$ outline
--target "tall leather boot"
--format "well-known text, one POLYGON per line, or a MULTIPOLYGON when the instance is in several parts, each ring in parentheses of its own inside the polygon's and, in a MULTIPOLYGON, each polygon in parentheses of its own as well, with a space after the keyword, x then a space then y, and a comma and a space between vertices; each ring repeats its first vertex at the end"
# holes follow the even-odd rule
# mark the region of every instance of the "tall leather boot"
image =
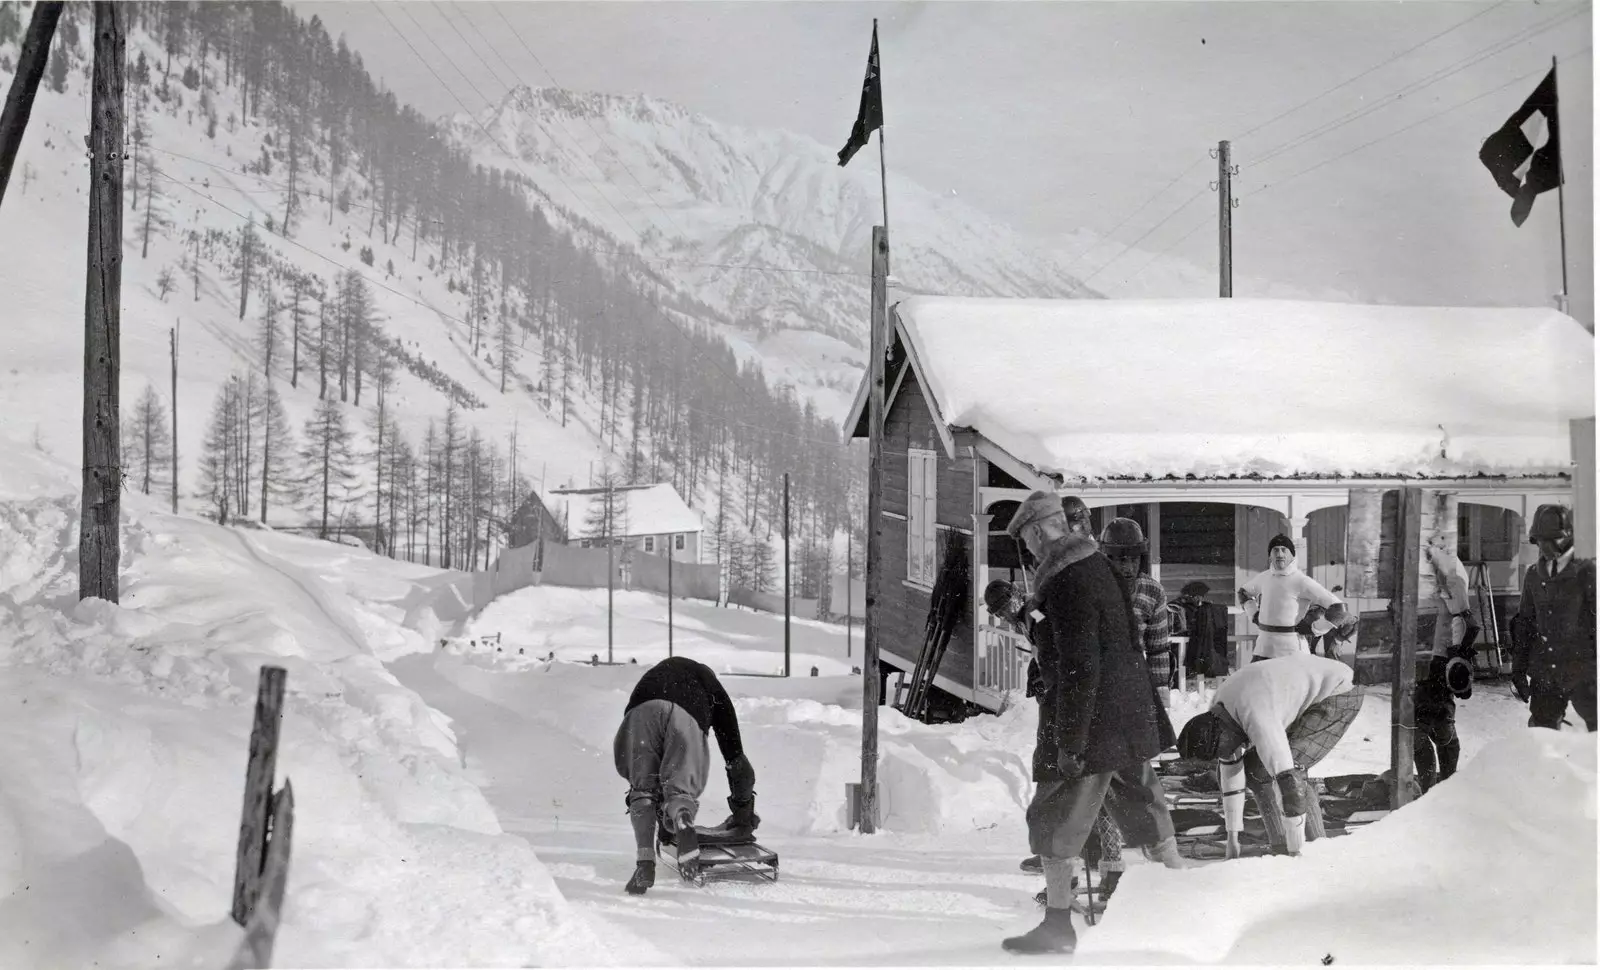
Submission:
POLYGON ((1028 933, 1003 940, 1002 945, 1009 952, 1025 954, 1074 953, 1076 944, 1076 933, 1071 921, 1071 906, 1073 898, 1072 879, 1077 860, 1041 857, 1047 884, 1047 904, 1042 922, 1028 933))

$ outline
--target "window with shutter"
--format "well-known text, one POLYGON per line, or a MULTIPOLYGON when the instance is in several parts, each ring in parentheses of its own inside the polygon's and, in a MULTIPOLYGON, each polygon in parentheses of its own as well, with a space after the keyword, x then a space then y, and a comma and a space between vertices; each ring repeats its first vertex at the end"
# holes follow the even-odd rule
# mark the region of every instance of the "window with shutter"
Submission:
POLYGON ((931 587, 934 581, 936 553, 936 531, 937 455, 932 451, 920 449, 908 449, 907 526, 907 579, 914 584, 931 587))

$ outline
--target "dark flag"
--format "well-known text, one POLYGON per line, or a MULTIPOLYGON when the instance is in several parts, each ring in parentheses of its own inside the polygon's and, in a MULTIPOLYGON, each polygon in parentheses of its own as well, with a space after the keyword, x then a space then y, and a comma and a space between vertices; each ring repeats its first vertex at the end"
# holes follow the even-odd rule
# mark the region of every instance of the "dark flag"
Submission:
POLYGON ((838 152, 839 166, 844 167, 858 151, 867 144, 871 133, 883 126, 883 112, 879 68, 879 53, 876 20, 873 29, 871 46, 858 114, 847 144, 838 152))
POLYGON ((1519 227, 1527 220, 1537 194, 1559 187, 1561 172, 1556 74, 1553 68, 1535 91, 1499 129, 1487 138, 1478 156, 1502 190, 1513 198, 1511 216, 1514 224, 1519 227), (1543 143, 1536 147, 1533 141, 1542 126, 1544 133, 1543 143))

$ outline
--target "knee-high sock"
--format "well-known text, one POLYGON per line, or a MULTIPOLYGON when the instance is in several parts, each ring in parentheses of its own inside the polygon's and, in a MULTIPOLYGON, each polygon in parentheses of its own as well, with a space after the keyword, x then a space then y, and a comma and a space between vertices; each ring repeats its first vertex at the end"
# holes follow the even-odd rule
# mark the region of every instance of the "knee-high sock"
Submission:
POLYGON ((654 801, 648 797, 631 799, 629 805, 630 820, 636 842, 636 861, 654 860, 655 855, 656 815, 654 801))
POLYGON ((1072 882, 1079 860, 1074 858, 1061 858, 1041 857, 1042 866, 1046 880, 1046 889, 1047 907, 1053 909, 1070 909, 1073 901, 1073 889, 1072 882))

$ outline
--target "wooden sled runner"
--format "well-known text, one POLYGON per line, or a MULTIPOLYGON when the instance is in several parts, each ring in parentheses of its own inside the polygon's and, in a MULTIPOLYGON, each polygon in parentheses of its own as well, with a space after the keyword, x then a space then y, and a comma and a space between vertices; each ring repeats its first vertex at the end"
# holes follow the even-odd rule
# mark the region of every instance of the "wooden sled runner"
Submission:
MULTIPOLYGON (((702 843, 700 847, 699 870, 692 881, 695 886, 701 886, 710 881, 737 880, 774 882, 778 881, 779 861, 777 853, 751 841, 737 844, 702 843)), ((675 874, 679 874, 676 845, 657 843, 657 854, 675 874)))

